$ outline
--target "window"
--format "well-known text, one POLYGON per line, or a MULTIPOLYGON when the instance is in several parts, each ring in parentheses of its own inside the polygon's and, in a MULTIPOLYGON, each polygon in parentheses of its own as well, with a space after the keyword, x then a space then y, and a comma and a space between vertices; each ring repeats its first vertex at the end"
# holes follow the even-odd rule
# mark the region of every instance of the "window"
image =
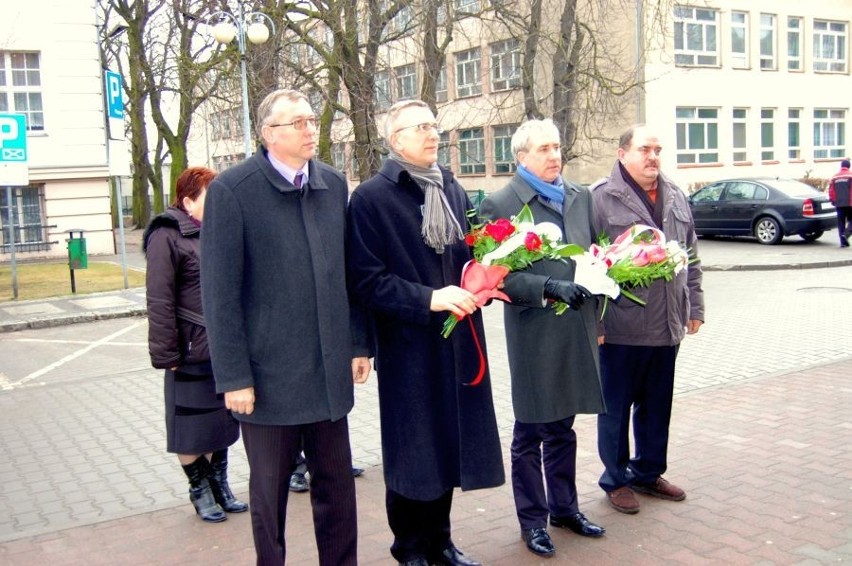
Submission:
POLYGON ((732 117, 733 119, 733 158, 734 162, 743 162, 747 161, 747 114, 748 110, 745 108, 734 108, 732 117))
POLYGON ((775 159, 774 146, 775 110, 770 108, 761 108, 761 161, 771 161, 775 159))
POLYGON ((759 186, 749 182, 730 182, 726 184, 724 200, 766 200, 768 193, 765 188, 759 186))
POLYGON ((27 131, 44 131, 44 114, 42 102, 40 63, 40 55, 36 52, 6 52, 0 51, 0 112, 10 112, 26 114, 27 131))
POLYGON ((718 66, 718 36, 719 30, 717 22, 718 12, 713 10, 681 6, 675 6, 674 15, 675 64, 681 66, 718 66))
POLYGON ((846 110, 838 109, 814 109, 814 122, 813 126, 814 140, 814 159, 831 158, 841 158, 845 156, 845 130, 846 110))
POLYGON ((491 65, 492 91, 506 90, 519 87, 521 84, 521 58, 520 45, 518 40, 513 38, 508 40, 497 43, 491 45, 491 65))
MULTIPOLYGON (((44 251, 50 249, 45 223, 43 186, 12 187, 12 204, 11 208, 14 224, 14 240, 16 244, 15 251, 44 251)), ((11 250, 12 234, 9 224, 10 207, 7 198, 7 191, 3 189, 0 193, 0 227, 2 227, 2 251, 8 254, 11 250)))
POLYGON ((479 48, 469 50, 465 51, 456 54, 456 81, 457 97, 465 97, 481 94, 480 69, 481 57, 479 48))
POLYGON ((787 69, 791 71, 803 71, 801 45, 801 39, 802 17, 787 17, 787 69))
POLYGON ((410 32, 413 28, 413 21, 414 15, 412 6, 407 5, 401 7, 397 13, 390 22, 388 27, 395 32, 401 34, 410 32))
POLYGON ((846 60, 847 56, 847 24, 843 22, 815 20, 813 24, 813 63, 815 71, 845 73, 847 68, 846 60))
POLYGON ((516 163, 511 150, 511 138, 518 127, 515 125, 508 125, 504 126, 494 126, 493 131, 494 159, 495 166, 494 171, 497 174, 514 173, 516 170, 516 163))
POLYGON ((436 102, 446 102, 448 98, 447 75, 447 71, 445 61, 444 61, 438 74, 435 80, 435 90, 436 102))
POLYGON ((457 12, 464 14, 472 14, 481 11, 480 0, 455 0, 455 7, 457 12))
POLYGON ((331 154, 332 166, 339 171, 345 173, 346 169, 345 150, 345 143, 336 143, 331 145, 331 154))
POLYGON ((417 97, 417 90, 418 86, 416 68, 415 64, 408 64, 396 68, 395 70, 397 93, 397 99, 402 100, 413 99, 417 97))
POLYGON ((760 14, 760 68, 763 70, 777 70, 776 61, 775 36, 776 17, 770 14, 760 14))
POLYGON ((749 68, 749 53, 748 48, 749 44, 748 23, 748 13, 735 11, 731 15, 731 22, 732 66, 735 68, 749 68))
POLYGON ((788 158, 795 160, 801 159, 800 123, 801 109, 791 109, 788 110, 788 137, 787 141, 788 145, 788 158))
POLYGON ((719 162, 718 147, 718 109, 714 108, 676 107, 676 116, 677 158, 677 164, 714 163, 719 162))
POLYGON ((482 127, 459 131, 459 154, 460 174, 485 174, 485 159, 484 136, 482 127))
POLYGON ((240 108, 233 108, 224 111, 216 112, 210 115, 211 139, 215 140, 228 139, 242 138, 243 132, 240 108))
POLYGON ((389 73, 386 69, 385 71, 376 71, 375 76, 374 92, 375 94, 375 105, 377 111, 386 111, 391 105, 390 82, 389 73))
POLYGON ((437 159, 437 163, 448 168, 451 168, 450 138, 449 132, 444 132, 440 134, 437 159))

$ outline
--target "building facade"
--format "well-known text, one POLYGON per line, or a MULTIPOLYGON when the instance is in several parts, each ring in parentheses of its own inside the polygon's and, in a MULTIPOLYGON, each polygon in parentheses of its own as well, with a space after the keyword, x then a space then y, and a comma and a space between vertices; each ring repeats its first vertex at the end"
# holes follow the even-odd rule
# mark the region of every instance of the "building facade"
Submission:
POLYGON ((4 2, 0 11, 0 113, 25 113, 27 120, 29 186, 14 188, 13 202, 7 202, 6 191, 0 191, 1 260, 9 259, 12 236, 9 223, 10 207, 14 220, 17 257, 23 259, 41 257, 63 257, 67 255, 66 239, 70 230, 83 230, 89 254, 115 254, 110 207, 109 170, 102 74, 96 28, 95 4, 93 0, 35 1, 26 2, 4 2))
MULTIPOLYGON (((577 143, 579 157, 566 164, 567 177, 588 184, 609 173, 615 158, 618 135, 629 125, 644 121, 659 133, 663 147, 662 169, 685 190, 731 176, 831 177, 841 159, 850 153, 846 139, 852 102, 849 54, 850 0, 815 0, 806 5, 789 0, 670 2, 603 2, 580 0, 577 13, 594 37, 599 70, 616 78, 626 87, 624 96, 605 98, 598 87, 579 85, 581 123, 577 143)), ((453 0, 454 9, 473 15, 457 19, 437 82, 438 120, 443 129, 439 160, 452 169, 467 189, 492 191, 504 186, 516 168, 510 148, 511 135, 525 116, 521 86, 525 36, 522 28, 514 28, 498 15, 507 3, 490 0, 453 0)), ((419 97, 424 69, 416 11, 405 9, 389 24, 389 33, 404 32, 379 48, 374 94, 380 136, 384 111, 396 101, 419 97)), ((221 169, 243 158, 238 148, 242 127, 235 110, 226 108, 208 116, 205 136, 208 164, 221 169)), ((541 51, 535 72, 536 94, 545 113, 554 111, 547 94, 553 83, 551 62, 564 0, 545 0, 541 51)), ((351 146, 351 124, 339 113, 332 132, 332 165, 346 172, 352 186, 359 184, 351 146)), ((286 56, 306 67, 320 63, 308 46, 292 45, 286 56)), ((317 113, 323 106, 323 92, 310 93, 317 113)), ((315 29, 318 38, 325 32, 319 24, 315 29)))

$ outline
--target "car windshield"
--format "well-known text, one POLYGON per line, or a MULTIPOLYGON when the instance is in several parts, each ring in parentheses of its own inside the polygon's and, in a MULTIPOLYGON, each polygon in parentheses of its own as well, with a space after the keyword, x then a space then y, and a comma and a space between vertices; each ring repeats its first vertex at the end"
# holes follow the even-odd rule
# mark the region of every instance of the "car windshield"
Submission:
POLYGON ((771 186, 779 190, 788 196, 793 197, 801 196, 804 197, 810 197, 818 190, 802 182, 790 179, 777 179, 770 182, 771 186))

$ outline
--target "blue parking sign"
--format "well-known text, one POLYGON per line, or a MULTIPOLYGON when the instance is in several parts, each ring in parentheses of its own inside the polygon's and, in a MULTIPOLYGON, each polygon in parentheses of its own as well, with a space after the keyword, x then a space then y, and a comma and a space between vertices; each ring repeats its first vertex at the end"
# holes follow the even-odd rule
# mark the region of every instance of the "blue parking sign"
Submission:
POLYGON ((8 162, 27 163, 27 141, 26 116, 22 114, 0 113, 0 163, 8 162))
POLYGON ((122 92, 122 79, 121 74, 110 71, 105 71, 105 93, 109 118, 124 119, 124 108, 122 92))

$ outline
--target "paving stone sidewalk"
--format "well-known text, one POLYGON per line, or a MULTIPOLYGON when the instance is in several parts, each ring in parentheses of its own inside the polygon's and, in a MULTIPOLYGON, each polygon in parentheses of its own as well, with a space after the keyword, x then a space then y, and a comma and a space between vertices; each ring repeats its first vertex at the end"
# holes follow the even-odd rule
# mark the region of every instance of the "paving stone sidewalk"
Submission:
MULTIPOLYGON (((689 491, 685 502, 667 502, 640 495, 642 511, 631 517, 608 508, 595 484, 599 469, 594 443, 594 418, 578 418, 577 429, 580 445, 578 481, 581 509, 609 530, 602 540, 589 540, 562 530, 552 533, 559 552, 546 562, 528 552, 519 538, 510 487, 457 494, 453 512, 455 543, 469 554, 490 565, 521 566, 541 564, 825 564, 852 561, 852 522, 849 511, 852 500, 852 453, 847 447, 852 430, 849 409, 852 404, 852 359, 783 375, 777 375, 678 396, 674 409, 668 477, 689 491)), ((231 515, 227 522, 210 526, 195 519, 188 503, 127 518, 10 541, 0 545, 0 563, 17 565, 174 564, 253 564, 254 557, 248 515, 231 515)), ((387 550, 390 539, 383 506, 384 490, 381 467, 374 467, 357 481, 359 513, 359 563, 364 564, 393 564, 387 550)), ((317 564, 308 495, 292 494, 288 514, 288 565, 317 564)))

